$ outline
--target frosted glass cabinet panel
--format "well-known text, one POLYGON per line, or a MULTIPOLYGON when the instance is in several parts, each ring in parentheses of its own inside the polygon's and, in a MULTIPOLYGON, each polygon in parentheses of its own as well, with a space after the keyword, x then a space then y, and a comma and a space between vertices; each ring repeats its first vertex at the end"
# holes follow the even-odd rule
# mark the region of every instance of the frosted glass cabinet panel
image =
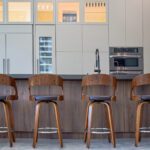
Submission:
POLYGON ((3 4, 2 0, 0 0, 0 22, 3 22, 3 4))
POLYGON ((40 73, 54 73, 55 71, 55 26, 53 25, 48 26, 46 25, 37 25, 36 28, 36 53, 35 72, 39 74, 40 73))
POLYGON ((36 9, 37 13, 36 11, 37 15, 36 13, 37 16, 36 17, 37 23, 53 23, 53 14, 54 16, 53 11, 54 13, 53 7, 53 3, 51 2, 37 2, 37 7, 36 5, 37 9, 36 7, 37 11, 36 9))
POLYGON ((10 1, 9 3, 8 1, 8 22, 12 23, 11 22, 23 23, 27 23, 31 22, 31 2, 26 2, 20 1, 22 2, 17 1, 19 2, 10 1))
POLYGON ((6 62, 5 61, 5 35, 4 34, 0 34, 0 73, 5 73, 6 70, 5 69, 6 62))
POLYGON ((88 23, 105 23, 107 20, 106 2, 104 1, 88 1, 84 3, 84 14, 85 22, 88 23))
POLYGON ((69 22, 67 23, 72 22, 79 22, 80 5, 80 3, 78 2, 58 2, 58 22, 60 23, 67 22, 65 23, 69 22))

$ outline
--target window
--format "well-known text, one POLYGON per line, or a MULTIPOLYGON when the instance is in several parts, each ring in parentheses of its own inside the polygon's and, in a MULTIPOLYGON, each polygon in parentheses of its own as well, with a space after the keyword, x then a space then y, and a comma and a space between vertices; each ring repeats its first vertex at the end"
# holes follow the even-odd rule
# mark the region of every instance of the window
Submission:
POLYGON ((58 3, 58 21, 59 23, 66 22, 79 22, 79 3, 77 2, 62 2, 58 3))
POLYGON ((39 67, 40 73, 52 73, 52 37, 39 37, 39 67))
POLYGON ((3 22, 3 4, 2 0, 0 0, 0 22, 3 22))
POLYGON ((37 22, 40 23, 52 23, 53 21, 53 3, 51 2, 38 2, 37 5, 37 22))
POLYGON ((31 2, 8 2, 8 22, 31 22, 31 2))
POLYGON ((105 23, 106 21, 106 3, 104 2, 86 2, 85 5, 84 9, 85 13, 84 11, 85 18, 85 22, 90 23, 105 23))

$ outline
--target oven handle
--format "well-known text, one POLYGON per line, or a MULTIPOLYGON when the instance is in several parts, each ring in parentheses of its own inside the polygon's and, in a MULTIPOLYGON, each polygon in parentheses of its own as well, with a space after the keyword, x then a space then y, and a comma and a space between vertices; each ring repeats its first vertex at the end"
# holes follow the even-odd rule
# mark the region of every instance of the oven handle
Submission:
POLYGON ((143 56, 139 55, 110 55, 110 58, 141 58, 143 56))
POLYGON ((143 72, 139 71, 133 71, 135 72, 129 71, 110 71, 110 74, 141 74, 143 72))

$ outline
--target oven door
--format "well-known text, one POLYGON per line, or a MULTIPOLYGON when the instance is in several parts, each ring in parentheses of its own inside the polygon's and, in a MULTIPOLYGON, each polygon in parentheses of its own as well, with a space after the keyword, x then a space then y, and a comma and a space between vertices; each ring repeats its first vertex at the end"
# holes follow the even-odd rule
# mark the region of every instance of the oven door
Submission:
POLYGON ((110 70, 120 71, 129 70, 143 70, 143 62, 142 57, 132 56, 113 56, 115 57, 110 57, 110 70))

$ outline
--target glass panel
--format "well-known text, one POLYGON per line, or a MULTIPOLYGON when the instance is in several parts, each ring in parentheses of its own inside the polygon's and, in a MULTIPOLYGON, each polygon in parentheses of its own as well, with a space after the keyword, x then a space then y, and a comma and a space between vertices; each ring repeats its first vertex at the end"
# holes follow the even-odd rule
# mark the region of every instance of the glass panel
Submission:
POLYGON ((49 22, 49 23, 53 22, 53 3, 51 2, 38 2, 37 5, 37 22, 44 23, 45 22, 49 22))
POLYGON ((40 73, 51 73, 52 71, 52 37, 40 37, 39 40, 39 62, 40 66, 39 70, 40 68, 40 73))
POLYGON ((139 66, 138 59, 139 58, 115 58, 114 61, 114 66, 119 67, 138 67, 139 66))
POLYGON ((8 2, 8 21, 11 22, 31 22, 31 2, 8 2))
POLYGON ((58 4, 58 22, 79 22, 79 3, 77 2, 62 2, 58 4))
POLYGON ((102 23, 106 22, 106 3, 104 2, 87 2, 86 1, 84 10, 85 12, 85 22, 94 23, 92 22, 98 23, 102 23))
POLYGON ((3 4, 2 0, 0 0, 0 22, 3 22, 3 4))

